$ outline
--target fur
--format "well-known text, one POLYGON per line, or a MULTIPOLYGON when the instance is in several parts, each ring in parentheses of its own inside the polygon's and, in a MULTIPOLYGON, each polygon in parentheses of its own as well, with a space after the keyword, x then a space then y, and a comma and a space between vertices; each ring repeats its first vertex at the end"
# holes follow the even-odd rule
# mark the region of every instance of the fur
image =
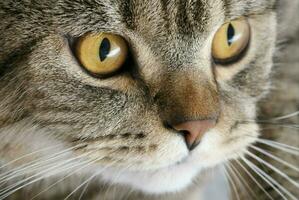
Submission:
MULTIPOLYGON (((30 199, 38 194, 37 199, 50 199, 79 198, 82 193, 84 199, 190 199, 207 198, 218 184, 230 186, 222 176, 226 173, 222 165, 245 155, 248 147, 256 142, 262 133, 256 120, 261 116, 268 117, 298 110, 297 76, 287 70, 272 79, 288 80, 288 84, 274 84, 278 89, 292 86, 290 95, 272 94, 270 104, 266 97, 271 88, 273 61, 277 38, 293 37, 298 28, 290 33, 279 33, 281 24, 287 26, 286 19, 278 18, 279 25, 277 30, 277 13, 281 10, 291 8, 270 0, 203 0, 177 1, 151 0, 147 1, 135 0, 58 0, 36 1, 24 0, 16 1, 6 0, 0 2, 0 33, 0 70, 0 198, 15 199, 30 199), (91 77, 82 70, 72 52, 70 42, 89 32, 107 32, 120 35, 128 41, 133 59, 124 71, 110 78, 102 79, 91 77), (211 45, 214 35, 220 26, 227 21, 246 16, 252 28, 250 47, 243 58, 233 65, 224 67, 214 64, 211 59, 211 45), (217 125, 205 135, 200 145, 193 151, 189 153, 182 135, 165 125, 187 120, 204 119, 217 116, 217 125), (25 169, 26 164, 34 162, 38 164, 25 169), (286 102, 293 102, 288 109, 284 106, 286 102), (1 179, 7 172, 10 178, 1 179), (10 189, 16 183, 21 184, 10 189), (23 187, 14 191, 19 186, 23 187)), ((277 55, 276 62, 289 62, 288 67, 299 61, 285 50, 285 56, 277 55)), ((222 188, 223 199, 230 199, 232 190, 222 188)), ((298 52, 298 39, 294 37, 293 48, 298 52)), ((293 146, 298 146, 298 137, 294 136, 293 146)), ((269 133, 264 133, 264 137, 269 138, 269 133)), ((282 137, 276 141, 285 141, 282 137)))

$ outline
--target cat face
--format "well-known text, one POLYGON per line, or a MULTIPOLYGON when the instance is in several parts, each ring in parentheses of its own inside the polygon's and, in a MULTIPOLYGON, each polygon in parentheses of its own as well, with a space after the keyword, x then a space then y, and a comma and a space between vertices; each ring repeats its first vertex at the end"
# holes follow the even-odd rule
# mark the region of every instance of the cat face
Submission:
POLYGON ((254 142, 259 133, 257 124, 243 122, 255 120, 256 103, 267 92, 276 32, 275 25, 274 1, 258 0, 243 1, 227 0, 185 1, 135 0, 71 1, 45 1, 37 3, 4 1, 2 6, 5 13, 16 13, 7 18, 2 26, 1 46, 5 46, 0 55, 1 77, 0 85, 4 86, 0 94, 10 97, 0 101, 3 116, 2 123, 13 123, 18 120, 25 119, 41 128, 68 147, 80 145, 73 153, 81 155, 88 152, 87 158, 96 159, 96 170, 106 169, 103 178, 109 181, 127 184, 147 192, 154 193, 173 192, 187 187, 202 169, 213 167, 241 155, 248 145, 254 142), (119 70, 108 76, 96 76, 88 72, 76 52, 78 44, 88 35, 96 35, 105 33, 124 41, 127 51, 119 70), (203 134, 199 144, 191 150, 186 143, 186 134, 174 127, 178 124, 211 119, 215 123, 203 134), (238 22, 247 35, 240 53, 234 50, 227 57, 232 58, 237 54, 237 59, 222 59, 221 50, 230 36, 234 37, 238 31, 238 22), (229 24, 234 27, 229 32, 229 24))

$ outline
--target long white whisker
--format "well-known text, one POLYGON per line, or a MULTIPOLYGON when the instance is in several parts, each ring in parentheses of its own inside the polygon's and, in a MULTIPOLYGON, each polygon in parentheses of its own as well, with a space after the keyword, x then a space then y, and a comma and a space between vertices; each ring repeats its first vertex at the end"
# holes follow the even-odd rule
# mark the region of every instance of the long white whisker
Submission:
MULTIPOLYGON (((105 158, 105 156, 103 156, 103 157, 95 159, 93 161, 85 163, 83 164, 87 164, 71 173, 66 176, 65 176, 49 186, 45 189, 33 197, 31 200, 33 200, 43 193, 47 191, 59 183, 63 181, 74 174, 83 169, 87 167, 100 160, 101 159, 105 158)), ((92 152, 94 152, 93 150, 92 152)))
POLYGON ((260 158, 254 154, 248 151, 246 151, 247 156, 248 155, 259 162, 265 165, 277 173, 281 176, 283 177, 291 183, 296 187, 299 188, 299 184, 288 176, 288 175, 284 173, 280 170, 264 160, 260 158))
POLYGON ((294 149, 290 149, 295 147, 291 147, 291 146, 280 143, 277 143, 273 141, 270 140, 260 139, 258 137, 256 141, 259 143, 265 144, 266 145, 283 151, 287 153, 289 153, 293 155, 299 156, 299 151, 294 149))
POLYGON ((275 185, 282 191, 294 200, 299 200, 296 197, 287 190, 280 184, 265 172, 258 167, 254 164, 248 160, 243 158, 243 161, 249 166, 261 175, 263 175, 260 177, 264 177, 264 180, 270 185, 271 183, 271 187, 277 191, 285 200, 287 200, 287 199, 275 186, 275 185))
POLYGON ((64 200, 67 200, 68 199, 76 192, 83 186, 89 182, 98 175, 99 175, 99 173, 95 173, 95 174, 91 176, 91 177, 86 180, 71 192, 64 200))
MULTIPOLYGON (((29 182, 14 189, 13 189, 9 192, 5 194, 1 197, 0 195, 0 198, 4 197, 2 198, 5 198, 11 195, 17 191, 36 182, 41 180, 45 178, 46 177, 41 176, 43 177, 40 177, 29 182)), ((74 165, 69 165, 65 168, 64 169, 59 171, 59 172, 66 171, 73 168, 89 163, 91 161, 87 161, 74 165)))
MULTIPOLYGON (((24 187, 25 186, 21 186, 19 187, 18 186, 22 184, 27 182, 28 181, 33 178, 38 177, 41 175, 43 175, 48 172, 50 172, 53 170, 58 169, 61 171, 65 170, 66 169, 61 169, 61 166, 65 165, 68 163, 70 163, 69 165, 66 166, 71 166, 71 168, 73 167, 73 163, 71 163, 69 162, 75 161, 73 160, 78 160, 78 159, 86 156, 92 152, 88 152, 90 153, 86 153, 74 158, 70 159, 69 159, 58 164, 54 163, 53 165, 49 165, 52 167, 46 166, 44 167, 50 167, 45 170, 33 175, 18 182, 12 185, 7 187, 0 191, 0 197, 11 190, 13 190, 12 189, 16 191, 20 189, 24 187), (13 188, 17 187, 19 188, 17 190, 13 188)), ((40 178, 35 179, 33 180, 28 183, 24 185, 26 186, 44 178, 43 176, 40 178)))
POLYGON ((271 140, 263 139, 258 139, 266 142, 267 142, 267 141, 272 143, 273 144, 274 144, 287 148, 297 151, 299 151, 299 148, 297 147, 292 146, 285 144, 277 142, 271 140))
MULTIPOLYGON (((128 166, 119 171, 116 176, 115 176, 111 182, 115 182, 115 180, 117 180, 120 175, 132 166, 133 165, 128 165, 128 166)), ((109 192, 111 188, 111 184, 110 187, 109 185, 106 191, 105 194, 109 192)))
POLYGON ((253 145, 250 146, 250 147, 259 152, 273 159, 274 160, 275 160, 280 163, 283 164, 288 167, 298 172, 299 172, 299 168, 285 161, 274 155, 273 155, 270 153, 260 148, 253 145))
MULTIPOLYGON (((11 170, 5 173, 0 176, 0 180, 9 180, 8 177, 12 178, 23 175, 24 174, 20 174, 20 172, 27 171, 25 170, 30 169, 32 171, 33 171, 40 166, 42 166, 42 164, 52 161, 61 157, 68 153, 72 150, 76 148, 78 148, 79 145, 76 146, 71 148, 69 148, 63 151, 56 153, 48 158, 46 160, 42 159, 35 160, 29 163, 24 166, 21 166, 17 168, 11 170), (17 176, 13 176, 14 175, 15 175, 17 176)), ((4 181, 0 181, 0 183, 2 182, 4 181)))
POLYGON ((244 186, 245 184, 245 189, 247 188, 249 191, 250 195, 255 197, 256 200, 257 198, 257 197, 247 182, 242 175, 235 166, 231 163, 227 165, 229 166, 227 167, 229 167, 231 171, 235 173, 238 178, 239 176, 240 181, 244 186))
POLYGON ((226 176, 228 179, 230 183, 233 188, 234 193, 237 199, 238 200, 240 200, 239 193, 238 195, 237 188, 234 182, 227 171, 226 167, 225 169, 224 167, 224 172, 226 175, 226 176))
POLYGON ((299 125, 295 124, 297 125, 291 124, 267 124, 261 122, 257 122, 257 124, 262 124, 260 125, 264 124, 268 126, 270 125, 271 126, 272 125, 272 130, 273 128, 273 126, 280 128, 280 127, 283 128, 293 129, 297 131, 299 129, 299 125))
POLYGON ((258 186, 271 200, 275 200, 273 198, 264 188, 257 180, 248 170, 248 168, 247 170, 245 166, 243 166, 243 165, 240 161, 236 160, 235 160, 237 163, 245 172, 258 186))
MULTIPOLYGON (((64 200, 67 200, 68 199, 77 191, 83 186, 89 182, 94 178, 100 174, 104 171, 109 167, 116 163, 118 161, 116 160, 117 161, 113 162, 110 164, 106 166, 98 172, 97 172, 91 176, 91 177, 86 180, 71 192, 64 200)), ((104 158, 99 158, 101 159, 96 159, 94 162, 94 163, 102 159, 104 158)))
MULTIPOLYGON (((63 181, 69 177, 73 175, 79 171, 85 168, 91 164, 89 163, 93 163, 93 161, 87 161, 76 165, 75 167, 83 165, 85 166, 81 167, 78 169, 74 171, 66 176, 65 176, 49 186, 47 188, 40 192, 31 199, 32 200, 33 200, 43 193, 47 191, 59 183, 63 181), (87 165, 87 166, 85 165, 86 163, 87 165)), ((73 168, 73 167, 69 168, 66 168, 66 170, 73 168)))
MULTIPOLYGON (((249 134, 251 132, 247 132, 249 133, 243 135, 239 137, 249 137, 255 139, 256 142, 259 143, 264 144, 273 148, 275 148, 285 152, 288 153, 298 156, 299 156, 299 148, 297 147, 282 143, 271 140, 266 139, 258 138, 255 136, 249 134)), ((248 130, 244 129, 242 130, 246 131, 248 130)))
POLYGON ((296 112, 288 114, 284 116, 279 117, 270 119, 271 120, 275 121, 280 120, 282 120, 294 117, 299 115, 299 111, 296 111, 296 112))
POLYGON ((45 151, 61 146, 62 145, 56 145, 42 149, 40 149, 36 151, 26 154, 20 157, 9 162, 4 165, 3 164, 0 168, 0 170, 18 161, 31 156, 39 153, 45 151))
MULTIPOLYGON (((257 121, 263 122, 271 122, 269 123, 274 122, 276 122, 282 120, 291 118, 299 115, 299 111, 298 111, 282 116, 269 119, 261 119, 257 121)), ((256 122, 256 120, 246 120, 243 122, 254 122, 252 123, 256 122)))
POLYGON ((86 191, 89 186, 90 182, 88 182, 82 191, 80 195, 78 200, 81 200, 83 197, 86 191))
MULTIPOLYGON (((59 158, 62 154, 53 158, 45 160, 39 163, 34 162, 34 164, 32 165, 30 165, 20 169, 19 166, 16 171, 11 170, 12 172, 3 177, 1 177, 2 181, 0 181, 0 186, 4 185, 8 181, 21 176, 25 176, 27 174, 34 173, 32 172, 37 171, 41 168, 43 168, 46 166, 52 166, 54 162, 49 162, 59 158)), ((68 151, 67 153, 69 153, 68 151)), ((1 193, 1 189, 0 191, 1 193)))
POLYGON ((243 183, 240 179, 239 176, 237 176, 235 172, 234 172, 229 164, 225 164, 225 165, 227 169, 229 174, 231 174, 232 177, 230 177, 234 180, 236 180, 235 184, 241 186, 238 188, 242 191, 246 191, 246 192, 248 196, 246 197, 250 196, 250 195, 246 189, 243 183))

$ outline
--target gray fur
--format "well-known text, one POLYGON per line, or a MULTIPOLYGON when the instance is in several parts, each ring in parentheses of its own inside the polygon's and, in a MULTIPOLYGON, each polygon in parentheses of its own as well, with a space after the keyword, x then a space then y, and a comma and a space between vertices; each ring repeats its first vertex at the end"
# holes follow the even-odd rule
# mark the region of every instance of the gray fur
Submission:
MULTIPOLYGON (((183 160, 187 151, 182 135, 165 126, 166 123, 210 117, 211 113, 218 117, 217 129, 225 141, 219 151, 238 144, 242 147, 233 150, 240 154, 255 140, 258 134, 256 124, 246 125, 238 122, 245 120, 256 120, 256 111, 271 105, 256 106, 258 101, 264 102, 271 86, 270 79, 276 40, 276 14, 283 6, 274 1, 264 0, 239 1, 235 0, 151 0, 147 1, 137 0, 71 0, 14 1, 6 0, 0 2, 0 94, 0 168, 0 174, 37 159, 46 159, 64 149, 72 147, 78 144, 82 146, 53 161, 58 164, 71 157, 90 153, 85 157, 75 162, 80 163, 88 159, 103 158, 96 163, 75 174, 38 197, 42 199, 63 199, 98 169, 107 166, 112 167, 118 171, 129 170, 142 173, 155 172, 172 166, 183 160), (80 68, 69 47, 68 39, 74 39, 90 32, 110 32, 123 36, 129 43, 134 60, 125 72, 107 79, 96 79, 88 75, 80 68), (249 50, 242 60, 226 69, 213 64, 210 54, 210 40, 217 29, 226 21, 238 18, 247 16, 254 31, 249 50), (5 165, 9 162, 31 152, 58 144, 59 147, 19 161, 14 165, 5 165), (240 143, 248 139, 242 128, 246 130, 252 139, 244 145, 240 143), (225 69, 231 78, 227 80, 220 77, 225 69), (235 74, 231 68, 239 69, 235 74)), ((203 194, 200 186, 214 183, 213 178, 202 171, 183 190, 162 194, 151 194, 128 185, 106 180, 104 175, 92 180, 83 197, 87 199, 192 199, 203 194)), ((45 175, 39 182, 14 193, 9 199, 29 199, 70 172, 45 175)), ((297 107, 277 111, 277 115, 298 110, 298 99, 295 90, 290 97, 297 107)), ((0 180, 0 190, 23 179, 22 175, 2 185, 0 180)), ((24 175, 24 177, 36 174, 47 168, 41 168, 24 175)), ((297 76, 292 78, 287 74, 292 85, 296 86, 297 76)), ((84 186, 70 198, 78 199, 84 186)), ((204 164, 202 168, 214 168, 219 162, 212 165, 204 164)), ((278 94, 278 101, 285 103, 290 99, 281 99, 278 94)), ((235 155, 231 152, 226 159, 232 159, 235 155)), ((279 32, 278 37, 287 37, 279 32)), ((277 108, 275 103, 270 109, 277 108)), ((282 61, 280 57, 275 61, 282 61)))

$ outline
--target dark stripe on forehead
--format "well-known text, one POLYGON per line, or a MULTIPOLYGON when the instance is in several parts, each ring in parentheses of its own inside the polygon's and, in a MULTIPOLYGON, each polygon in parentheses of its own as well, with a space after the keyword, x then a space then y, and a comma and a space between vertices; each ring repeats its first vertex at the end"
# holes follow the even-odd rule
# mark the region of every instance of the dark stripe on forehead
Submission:
POLYGON ((168 32, 170 28, 170 14, 168 9, 169 1, 171 0, 158 0, 160 1, 162 16, 163 14, 162 18, 163 17, 165 23, 165 27, 167 30, 168 32))
POLYGON ((176 21, 180 33, 187 34, 196 31, 203 31, 206 23, 208 19, 210 12, 206 2, 205 4, 202 0, 195 0, 189 1, 185 0, 181 0, 179 1, 178 1, 176 21))
POLYGON ((207 9, 211 9, 207 6, 207 4, 202 2, 202 0, 197 0, 193 9, 195 10, 191 12, 195 13, 194 14, 194 20, 196 23, 197 27, 199 27, 200 31, 203 31, 209 17, 209 15, 210 11, 207 9))
POLYGON ((125 0, 120 2, 119 9, 121 13, 120 14, 122 17, 122 21, 126 26, 128 29, 135 30, 136 28, 134 13, 135 7, 134 0, 125 0))
POLYGON ((175 21, 177 25, 177 29, 179 33, 185 34, 189 34, 187 33, 192 31, 190 31, 192 28, 191 23, 188 18, 187 12, 188 7, 187 6, 187 1, 185 0, 178 0, 176 3, 176 12, 177 12, 175 17, 175 21))
MULTIPOLYGON (((125 24, 127 28, 133 30, 137 30, 135 29, 142 24, 138 24, 141 18, 143 19, 142 23, 146 23, 148 20, 150 26, 150 23, 155 21, 160 23, 166 29, 163 31, 171 32, 171 30, 180 34, 188 35, 195 31, 203 31, 205 26, 206 22, 209 18, 210 9, 207 5, 208 3, 203 0, 146 0, 148 1, 140 0, 122 0, 118 1, 115 1, 118 5, 123 24, 125 24)), ((157 26, 157 22, 155 25, 157 26)))

